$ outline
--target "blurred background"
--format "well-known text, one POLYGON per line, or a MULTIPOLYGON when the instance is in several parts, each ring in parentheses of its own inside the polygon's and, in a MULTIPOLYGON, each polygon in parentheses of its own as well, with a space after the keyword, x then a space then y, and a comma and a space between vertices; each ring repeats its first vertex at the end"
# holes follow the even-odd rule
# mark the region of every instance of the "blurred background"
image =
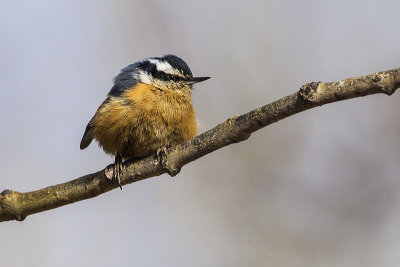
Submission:
MULTIPOLYGON (((398 266, 400 262, 400 124, 400 97, 398 92, 392 96, 376 95, 335 103, 301 113, 258 131, 247 141, 221 149, 188 165, 174 178, 164 175, 126 186, 122 192, 118 189, 95 198, 27 217, 24 222, 5 222, 0 224, 0 257, 3 266, 279 266, 319 265, 330 266, 369 265, 398 266)), ((122 1, 45 1, 0 1, 0 138, 0 190, 9 189, 25 192, 60 183, 100 170, 114 161, 93 143, 87 150, 79 151, 79 144, 87 123, 112 86, 112 79, 124 66, 147 57, 172 53, 184 58, 196 76, 213 76, 209 81, 196 85, 194 93, 194 107, 205 131, 232 116, 244 113, 294 92, 303 84, 313 81, 333 81, 400 67, 400 2, 396 0, 316 1, 275 0, 263 1, 122 1)))

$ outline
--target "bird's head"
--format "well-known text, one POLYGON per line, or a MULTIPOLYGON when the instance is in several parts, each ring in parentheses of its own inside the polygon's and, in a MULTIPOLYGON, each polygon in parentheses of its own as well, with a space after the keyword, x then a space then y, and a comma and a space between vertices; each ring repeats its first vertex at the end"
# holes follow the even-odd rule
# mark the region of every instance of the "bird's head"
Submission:
POLYGON ((156 57, 148 58, 142 61, 135 63, 136 66, 133 75, 137 82, 142 83, 149 84, 161 89, 184 90, 191 90, 193 84, 209 79, 211 77, 193 77, 191 70, 185 62, 180 58, 174 55, 165 55, 162 57, 156 57))

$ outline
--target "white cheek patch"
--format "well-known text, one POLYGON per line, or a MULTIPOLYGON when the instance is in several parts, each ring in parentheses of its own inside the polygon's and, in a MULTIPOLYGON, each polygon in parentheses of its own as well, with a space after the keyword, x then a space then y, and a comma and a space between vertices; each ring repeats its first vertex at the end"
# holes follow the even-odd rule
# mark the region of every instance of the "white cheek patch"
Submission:
POLYGON ((142 71, 139 71, 135 73, 134 72, 133 76, 135 79, 141 83, 152 85, 158 88, 163 88, 167 87, 166 82, 152 77, 151 75, 146 72, 142 71))
POLYGON ((141 82, 142 83, 148 84, 152 84, 153 80, 151 74, 150 76, 147 72, 141 71, 137 71, 139 72, 135 72, 133 75, 136 80, 141 82))
POLYGON ((159 59, 150 59, 152 58, 148 59, 151 63, 155 64, 158 71, 163 71, 164 73, 173 75, 182 76, 182 73, 178 70, 174 68, 167 62, 158 60, 159 59))

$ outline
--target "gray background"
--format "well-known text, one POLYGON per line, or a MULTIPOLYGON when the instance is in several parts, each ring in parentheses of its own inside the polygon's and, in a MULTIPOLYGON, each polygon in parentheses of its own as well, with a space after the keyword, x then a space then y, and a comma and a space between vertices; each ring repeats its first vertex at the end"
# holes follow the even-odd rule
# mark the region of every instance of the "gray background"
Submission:
MULTIPOLYGON (((400 166, 399 92, 392 96, 378 95, 331 104, 298 114, 257 132, 248 141, 221 149, 184 167, 179 175, 173 179, 165 175, 127 186, 92 199, 28 217, 24 222, 8 222, 0 224, 0 257, 3 266, 216 266, 370 265, 398 266, 400 262, 400 166)), ((231 116, 241 114, 296 91, 304 82, 329 81, 400 67, 400 1, 281 1, 40 1, 2 1, 0 5, 0 86, 1 94, 0 117, 0 189, 28 191, 63 182, 101 169, 114 160, 93 144, 85 151, 79 151, 79 143, 86 124, 112 86, 112 79, 124 66, 146 57, 174 53, 183 58, 197 76, 212 76, 211 80, 197 85, 194 94, 194 107, 205 131, 231 116)))

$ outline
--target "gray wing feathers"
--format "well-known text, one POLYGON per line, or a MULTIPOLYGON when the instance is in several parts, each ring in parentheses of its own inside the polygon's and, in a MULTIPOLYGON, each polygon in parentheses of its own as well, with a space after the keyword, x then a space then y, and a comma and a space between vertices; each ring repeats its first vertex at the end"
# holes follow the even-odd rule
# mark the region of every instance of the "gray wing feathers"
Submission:
POLYGON ((80 149, 82 150, 88 147, 92 141, 93 139, 93 129, 90 124, 90 121, 87 126, 84 134, 81 141, 80 145, 80 149))

